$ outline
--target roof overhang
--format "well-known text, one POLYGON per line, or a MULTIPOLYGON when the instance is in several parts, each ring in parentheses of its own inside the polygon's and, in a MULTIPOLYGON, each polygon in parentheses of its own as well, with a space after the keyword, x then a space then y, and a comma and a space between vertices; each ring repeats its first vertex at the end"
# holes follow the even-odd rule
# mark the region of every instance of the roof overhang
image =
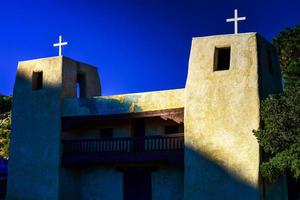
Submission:
POLYGON ((64 131, 68 131, 76 129, 81 128, 89 127, 100 123, 101 122, 109 121, 114 120, 128 119, 143 118, 160 117, 165 120, 172 120, 176 122, 177 123, 182 123, 184 118, 184 108, 177 108, 173 109, 168 109, 151 111, 139 112, 124 113, 114 114, 94 115, 74 116, 63 116, 62 119, 62 130, 64 131))

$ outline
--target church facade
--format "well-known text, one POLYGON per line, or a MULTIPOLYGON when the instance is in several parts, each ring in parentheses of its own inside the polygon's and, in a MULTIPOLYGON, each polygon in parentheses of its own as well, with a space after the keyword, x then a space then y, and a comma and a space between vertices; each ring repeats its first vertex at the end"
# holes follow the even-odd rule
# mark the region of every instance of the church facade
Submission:
POLYGON ((244 34, 224 35, 193 38, 189 61, 188 74, 185 88, 170 90, 109 96, 101 96, 101 86, 97 68, 62 56, 19 62, 13 96, 12 127, 8 179, 7 199, 63 199, 144 200, 255 199, 287 199, 287 190, 284 176, 272 185, 266 184, 259 175, 259 165, 263 158, 258 144, 252 131, 260 126, 260 103, 268 94, 281 92, 281 77, 275 48, 263 38, 254 32, 244 34))

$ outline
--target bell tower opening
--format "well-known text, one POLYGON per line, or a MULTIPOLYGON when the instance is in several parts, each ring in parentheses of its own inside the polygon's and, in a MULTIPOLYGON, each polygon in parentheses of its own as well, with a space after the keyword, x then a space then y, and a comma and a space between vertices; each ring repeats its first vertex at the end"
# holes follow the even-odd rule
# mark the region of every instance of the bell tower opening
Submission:
POLYGON ((76 91, 76 97, 79 98, 85 98, 86 96, 86 75, 84 73, 80 72, 77 75, 76 91))
POLYGON ((231 48, 229 47, 225 47, 217 48, 216 46, 214 56, 214 70, 212 71, 216 71, 229 70, 230 66, 230 60, 231 48))
POLYGON ((34 71, 32 74, 32 90, 39 90, 43 88, 43 71, 34 71))

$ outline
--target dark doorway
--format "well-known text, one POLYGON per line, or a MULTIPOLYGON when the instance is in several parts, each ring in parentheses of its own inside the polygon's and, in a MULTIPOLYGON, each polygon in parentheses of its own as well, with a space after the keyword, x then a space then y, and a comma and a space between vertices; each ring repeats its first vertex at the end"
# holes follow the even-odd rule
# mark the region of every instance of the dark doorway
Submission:
POLYGON ((138 118, 140 119, 133 119, 132 128, 132 135, 135 137, 141 137, 145 136, 145 126, 144 119, 142 118, 138 118))
POLYGON ((144 147, 144 138, 143 138, 145 135, 145 123, 143 118, 138 118, 140 119, 133 119, 132 124, 132 136, 136 138, 134 141, 133 146, 133 150, 136 151, 143 151, 144 147))
POLYGON ((287 175, 288 192, 288 199, 291 200, 299 200, 300 198, 300 180, 297 180, 290 175, 287 175))
POLYGON ((123 176, 123 192, 124 200, 151 200, 152 198, 151 171, 146 169, 132 169, 124 171, 123 176))

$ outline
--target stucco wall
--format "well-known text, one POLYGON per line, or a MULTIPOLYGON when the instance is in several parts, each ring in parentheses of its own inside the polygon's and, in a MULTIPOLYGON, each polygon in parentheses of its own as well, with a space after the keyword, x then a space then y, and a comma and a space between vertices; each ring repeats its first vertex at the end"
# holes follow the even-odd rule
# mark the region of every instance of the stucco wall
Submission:
POLYGON ((99 139, 100 137, 100 130, 103 129, 109 128, 113 128, 113 137, 130 137, 131 135, 131 123, 130 119, 118 119, 120 120, 115 120, 99 122, 96 126, 83 129, 81 129, 65 132, 62 133, 63 137, 61 138, 66 139, 99 139))
POLYGON ((95 167, 90 167, 71 169, 62 169, 62 173, 61 177, 63 177, 61 182, 61 186, 62 190, 60 199, 70 200, 68 199, 77 200, 113 200, 123 200, 123 176, 122 172, 117 171, 113 166, 102 167, 104 166, 93 166, 95 167))
POLYGON ((169 90, 152 92, 138 93, 120 95, 93 97, 95 98, 79 99, 73 98, 65 99, 63 109, 63 116, 91 115, 108 114, 113 114, 135 112, 139 112, 161 110, 165 109, 180 108, 184 107, 184 89, 178 89, 174 90, 169 90))
POLYGON ((61 57, 50 58, 19 63, 13 96, 12 125, 12 130, 10 146, 10 154, 8 174, 8 184, 7 199, 58 199, 59 180, 60 132, 60 104, 61 90, 60 86, 62 82, 61 65, 62 61, 61 57), (44 88, 41 90, 32 91, 32 75, 33 71, 43 71, 44 83, 44 88))
POLYGON ((123 176, 122 172, 117 172, 114 168, 104 167, 98 167, 91 168, 86 168, 81 170, 81 183, 80 185, 81 199, 88 200, 123 200, 123 176))
POLYGON ((62 200, 70 200, 68 199, 77 200, 81 200, 81 179, 80 172, 81 172, 80 168, 69 169, 61 168, 60 171, 60 194, 59 199, 62 200))
POLYGON ((90 98, 92 97, 101 95, 101 89, 100 80, 97 69, 96 67, 83 63, 64 57, 62 57, 63 59, 62 78, 63 82, 62 89, 62 96, 72 98, 70 97, 75 97, 80 96, 76 93, 80 91, 79 89, 77 92, 77 84, 78 80, 77 79, 77 75, 80 74, 84 76, 84 81, 83 81, 80 89, 85 91, 85 95, 84 98, 90 98))
POLYGON ((251 130, 258 128, 259 124, 259 105, 258 68, 256 34, 252 33, 244 34, 193 38, 189 64, 188 76, 186 85, 185 120, 185 167, 184 196, 185 200, 202 199, 259 199, 259 146, 251 130), (230 69, 223 71, 213 71, 214 61, 214 53, 215 47, 230 47, 231 51, 230 69))
MULTIPOLYGON (((106 200, 123 200, 123 172, 119 171, 118 172, 114 166, 100 167, 102 166, 94 166, 96 167, 91 167, 76 169, 69 169, 64 172, 68 174, 68 178, 72 177, 71 173, 76 174, 75 178, 69 180, 70 182, 62 183, 65 191, 60 199, 67 199, 78 200, 82 199, 87 200, 99 200, 97 199, 106 200)), ((159 166, 159 170, 152 171, 152 200, 182 200, 183 192, 183 168, 179 167, 167 166, 159 166)))
POLYGON ((59 199, 60 159, 61 125, 61 110, 62 99, 66 97, 74 97, 74 88, 76 88, 76 77, 78 71, 84 71, 87 80, 86 84, 91 88, 87 92, 87 96, 100 94, 100 85, 96 68, 60 56, 55 57, 19 62, 13 95, 12 118, 12 131, 10 145, 10 153, 7 195, 7 199, 59 199), (42 72, 42 88, 38 90, 33 90, 33 72, 42 72))
POLYGON ((182 200, 183 198, 183 168, 179 167, 167 166, 161 166, 160 165, 159 170, 155 171, 152 172, 152 200, 182 200))

